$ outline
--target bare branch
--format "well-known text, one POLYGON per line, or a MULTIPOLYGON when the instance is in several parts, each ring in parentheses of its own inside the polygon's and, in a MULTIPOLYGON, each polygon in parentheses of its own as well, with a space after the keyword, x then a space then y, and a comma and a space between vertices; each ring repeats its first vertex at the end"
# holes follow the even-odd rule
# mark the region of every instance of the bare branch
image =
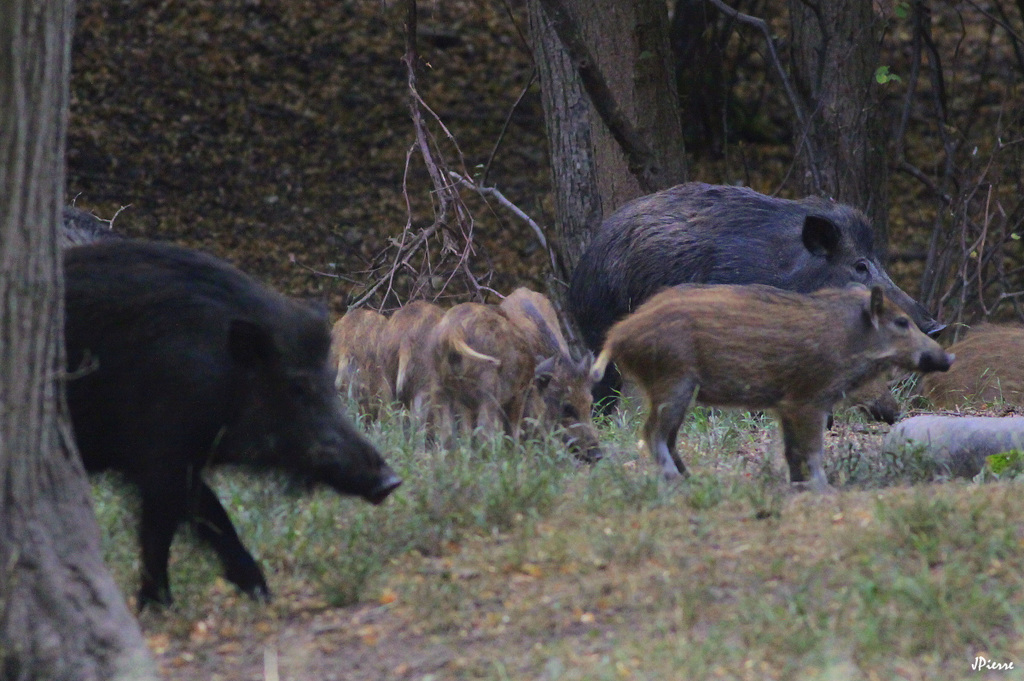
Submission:
MULTIPOLYGON (((775 42, 772 36, 770 28, 763 19, 742 13, 734 9, 721 0, 707 0, 715 7, 733 20, 747 25, 761 32, 764 37, 772 65, 785 91, 801 130, 802 130, 801 143, 806 149, 811 162, 807 165, 813 173, 817 173, 817 155, 808 136, 809 127, 805 110, 801 101, 795 93, 787 73, 777 53, 775 42)), ((815 184, 820 186, 820 179, 815 177, 815 184)))
POLYGON ((483 172, 481 176, 480 184, 485 185, 494 159, 503 140, 509 124, 514 113, 537 77, 537 71, 536 66, 532 71, 529 79, 526 85, 513 105, 510 109, 503 123, 502 128, 489 156, 484 166, 483 172))
POLYGON ((418 282, 411 285, 411 294, 416 296, 435 279, 436 267, 446 266, 445 281, 434 294, 435 299, 459 276, 463 277, 477 298, 481 299, 488 290, 472 271, 469 260, 474 251, 473 240, 473 218, 455 187, 448 177, 451 172, 423 116, 426 111, 455 149, 460 167, 465 168, 463 157, 454 137, 438 116, 422 99, 417 88, 416 68, 419 58, 416 47, 416 33, 417 17, 415 0, 407 0, 406 49, 403 61, 406 65, 408 86, 408 104, 416 140, 407 153, 403 184, 403 194, 406 203, 407 221, 400 237, 391 241, 391 246, 378 257, 377 277, 351 306, 356 307, 366 304, 383 290, 378 307, 383 308, 395 293, 396 277, 403 272, 411 273, 418 282), (413 227, 412 206, 408 191, 408 175, 412 154, 418 150, 434 187, 430 195, 434 211, 434 220, 429 226, 417 230, 413 227), (436 266, 431 262, 430 241, 436 237, 441 239, 439 261, 436 266), (421 258, 419 268, 412 262, 417 257, 421 258))
POLYGON ((491 196, 522 220, 532 229, 541 247, 548 253, 553 273, 558 271, 554 251, 549 245, 541 227, 523 211, 508 199, 495 187, 487 187, 475 182, 470 178, 453 172, 449 175, 465 186, 483 195, 491 196))

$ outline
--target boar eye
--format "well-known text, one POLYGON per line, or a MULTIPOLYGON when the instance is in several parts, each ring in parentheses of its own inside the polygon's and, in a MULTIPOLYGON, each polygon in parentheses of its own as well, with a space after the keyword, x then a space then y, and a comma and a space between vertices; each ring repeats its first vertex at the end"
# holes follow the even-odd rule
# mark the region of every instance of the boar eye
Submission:
POLYGON ((866 261, 860 260, 855 263, 854 268, 856 273, 863 276, 867 276, 870 272, 870 269, 866 261))
POLYGON ((579 413, 573 405, 569 404, 564 404, 562 408, 562 414, 563 418, 570 419, 579 419, 579 413))
POLYGON ((904 317, 900 317, 895 319, 894 323, 897 328, 902 329, 909 329, 910 325, 910 320, 904 317))

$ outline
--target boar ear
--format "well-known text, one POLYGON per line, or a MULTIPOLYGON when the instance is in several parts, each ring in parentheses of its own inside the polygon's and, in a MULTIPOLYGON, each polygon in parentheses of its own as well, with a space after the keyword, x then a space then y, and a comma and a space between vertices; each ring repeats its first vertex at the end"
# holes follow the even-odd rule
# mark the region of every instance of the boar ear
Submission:
POLYGON ((841 232, 834 222, 822 216, 808 215, 805 219, 802 234, 802 240, 805 247, 812 254, 829 258, 833 256, 838 249, 841 239, 841 232))
POLYGON ((880 286, 875 286, 871 288, 869 305, 865 312, 865 316, 870 322, 875 329, 879 328, 879 320, 884 310, 884 296, 880 286))
POLYGON ((241 365, 249 368, 267 365, 275 359, 277 354, 272 337, 264 328, 250 321, 239 319, 232 319, 229 325, 228 336, 228 346, 230 357, 241 365))
POLYGON ((544 391, 548 386, 552 378, 554 366, 556 358, 553 356, 540 361, 535 368, 534 380, 539 390, 544 391))
POLYGON ((589 373, 594 361, 594 355, 592 351, 588 350, 582 358, 577 366, 577 373, 582 374, 589 374, 589 373))

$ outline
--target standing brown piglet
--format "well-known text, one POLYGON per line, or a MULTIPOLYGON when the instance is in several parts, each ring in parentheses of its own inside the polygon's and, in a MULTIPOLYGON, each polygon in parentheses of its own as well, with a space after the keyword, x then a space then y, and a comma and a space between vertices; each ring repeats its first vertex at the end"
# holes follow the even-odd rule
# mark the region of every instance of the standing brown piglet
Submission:
POLYGON ((517 437, 536 363, 527 338, 502 310, 494 306, 477 303, 462 303, 448 310, 435 328, 431 341, 438 381, 434 402, 440 414, 440 428, 454 435, 458 425, 466 436, 475 428, 493 431, 501 427, 511 436, 517 437))
POLYGON ((921 372, 947 370, 954 358, 915 327, 909 316, 884 296, 881 287, 829 289, 806 295, 759 285, 733 286, 680 286, 662 291, 611 328, 593 370, 594 379, 599 380, 610 360, 636 381, 646 397, 649 414, 643 431, 646 445, 669 479, 686 473, 675 448, 677 432, 694 397, 702 405, 776 410, 780 421, 792 483, 810 481, 817 490, 829 487, 822 466, 824 423, 830 408, 844 395, 892 365, 921 372))
POLYGON ((534 385, 525 408, 525 418, 534 420, 544 431, 560 426, 565 443, 574 454, 584 460, 593 462, 601 458, 599 439, 591 418, 593 382, 589 374, 593 363, 593 355, 589 351, 579 362, 573 359, 561 330, 557 314, 550 300, 543 294, 521 287, 514 291, 502 301, 499 307, 527 338, 537 363, 534 372, 534 385))
POLYGON ((393 392, 394 398, 405 406, 420 423, 427 423, 430 410, 430 397, 436 384, 436 373, 431 342, 431 334, 444 315, 444 310, 435 304, 421 300, 411 302, 392 313, 382 333, 381 348, 385 373, 393 392))
POLYGON ((371 415, 378 415, 381 405, 392 402, 393 394, 385 375, 380 348, 381 338, 387 319, 384 315, 370 309, 356 308, 350 310, 334 324, 331 334, 331 358, 337 368, 335 387, 340 392, 350 394, 358 403, 362 411, 371 415))
POLYGON ((926 376, 922 382, 922 392, 937 408, 954 409, 964 406, 1000 402, 1024 407, 1024 327, 1017 325, 982 324, 973 328, 965 339, 956 343, 948 349, 958 356, 957 364, 946 374, 926 376))

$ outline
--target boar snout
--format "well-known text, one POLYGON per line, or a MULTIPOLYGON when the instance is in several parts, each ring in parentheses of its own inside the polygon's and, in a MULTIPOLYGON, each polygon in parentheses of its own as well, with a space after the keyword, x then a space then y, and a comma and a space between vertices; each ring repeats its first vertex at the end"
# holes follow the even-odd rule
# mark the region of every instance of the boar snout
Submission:
POLYGON ((603 453, 599 444, 593 438, 583 437, 571 438, 567 440, 568 447, 580 461, 588 464, 592 464, 600 461, 603 457, 603 453))
POLYGON ((396 489, 402 484, 402 479, 392 471, 388 470, 383 474, 382 479, 379 484, 368 493, 365 498, 373 505, 379 505, 396 489))
POLYGON ((948 371, 955 359, 955 354, 940 351, 939 353, 923 353, 919 360, 917 369, 922 372, 929 372, 938 371, 943 372, 948 371))

